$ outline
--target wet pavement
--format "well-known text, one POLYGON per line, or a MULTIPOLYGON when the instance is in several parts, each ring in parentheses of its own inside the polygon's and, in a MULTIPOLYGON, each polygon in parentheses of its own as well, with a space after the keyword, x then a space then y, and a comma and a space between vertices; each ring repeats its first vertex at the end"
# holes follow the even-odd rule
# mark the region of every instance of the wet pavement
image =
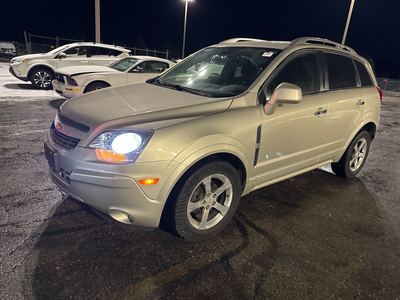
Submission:
POLYGON ((50 93, 20 97, 1 93, 0 89, 0 218, 0 299, 63 299, 68 298, 95 299, 196 299, 200 298, 261 299, 400 299, 400 98, 390 98, 384 102, 381 125, 366 166, 360 176, 349 180, 337 177, 325 170, 317 170, 257 191, 242 198, 238 213, 226 230, 208 242, 196 243, 187 242, 159 229, 152 231, 138 231, 129 227, 107 223, 82 204, 63 196, 50 181, 43 153, 42 141, 62 99, 50 93))

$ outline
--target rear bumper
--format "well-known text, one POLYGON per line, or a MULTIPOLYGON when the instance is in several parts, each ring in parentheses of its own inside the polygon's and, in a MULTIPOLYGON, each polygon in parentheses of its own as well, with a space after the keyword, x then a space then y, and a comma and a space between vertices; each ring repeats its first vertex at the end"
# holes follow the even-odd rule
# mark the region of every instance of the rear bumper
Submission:
POLYGON ((25 81, 28 81, 29 79, 27 77, 19 76, 14 70, 12 66, 9 67, 9 72, 15 77, 18 79, 25 81))
POLYGON ((83 88, 82 88, 78 86, 73 86, 65 84, 60 82, 55 79, 55 80, 52 81, 53 90, 58 93, 58 94, 67 98, 70 98, 83 94, 83 88))

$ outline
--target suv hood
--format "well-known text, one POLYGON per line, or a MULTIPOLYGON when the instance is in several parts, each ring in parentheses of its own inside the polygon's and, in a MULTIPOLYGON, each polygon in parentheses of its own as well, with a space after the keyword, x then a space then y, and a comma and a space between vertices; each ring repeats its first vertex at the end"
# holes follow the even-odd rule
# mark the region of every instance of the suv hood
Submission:
POLYGON ((45 54, 27 54, 29 55, 25 55, 14 57, 11 61, 11 63, 16 60, 31 59, 39 58, 43 58, 45 54))
POLYGON ((155 129, 169 124, 187 119, 224 111, 229 108, 233 98, 211 98, 174 90, 169 88, 157 86, 147 83, 139 83, 104 89, 86 94, 82 96, 70 99, 63 104, 60 109, 61 113, 73 120, 88 126, 95 131, 94 135, 98 134, 108 128, 117 128, 134 125, 141 125, 140 128, 147 123, 153 123, 147 127, 155 129))
POLYGON ((59 73, 70 76, 86 74, 97 73, 120 73, 120 72, 114 69, 110 68, 106 66, 92 65, 85 65, 81 66, 73 66, 56 69, 56 72, 59 73))

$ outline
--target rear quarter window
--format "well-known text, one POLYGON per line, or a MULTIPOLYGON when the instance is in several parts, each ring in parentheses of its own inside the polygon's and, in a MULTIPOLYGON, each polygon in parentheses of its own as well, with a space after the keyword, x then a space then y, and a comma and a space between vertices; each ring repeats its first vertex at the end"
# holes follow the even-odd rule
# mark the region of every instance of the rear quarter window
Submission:
POLYGON ((356 72, 353 61, 351 58, 342 55, 329 53, 325 53, 326 63, 328 72, 329 82, 329 89, 332 90, 344 89, 357 87, 357 81, 356 72))
POLYGON ((365 66, 361 63, 357 61, 355 61, 359 76, 361 84, 362 87, 367 86, 373 86, 373 83, 369 74, 365 66))

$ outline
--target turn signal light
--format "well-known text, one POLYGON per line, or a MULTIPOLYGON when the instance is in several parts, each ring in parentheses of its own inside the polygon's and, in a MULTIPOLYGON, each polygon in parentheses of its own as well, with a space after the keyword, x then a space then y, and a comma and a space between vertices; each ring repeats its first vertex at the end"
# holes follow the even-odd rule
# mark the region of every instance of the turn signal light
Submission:
POLYGON ((143 185, 154 185, 158 183, 159 182, 159 178, 145 178, 138 181, 138 182, 143 185))
POLYGON ((101 161, 112 162, 118 163, 125 162, 126 160, 126 158, 124 154, 119 154, 113 151, 109 150, 99 149, 99 148, 95 150, 95 151, 97 159, 101 161))

